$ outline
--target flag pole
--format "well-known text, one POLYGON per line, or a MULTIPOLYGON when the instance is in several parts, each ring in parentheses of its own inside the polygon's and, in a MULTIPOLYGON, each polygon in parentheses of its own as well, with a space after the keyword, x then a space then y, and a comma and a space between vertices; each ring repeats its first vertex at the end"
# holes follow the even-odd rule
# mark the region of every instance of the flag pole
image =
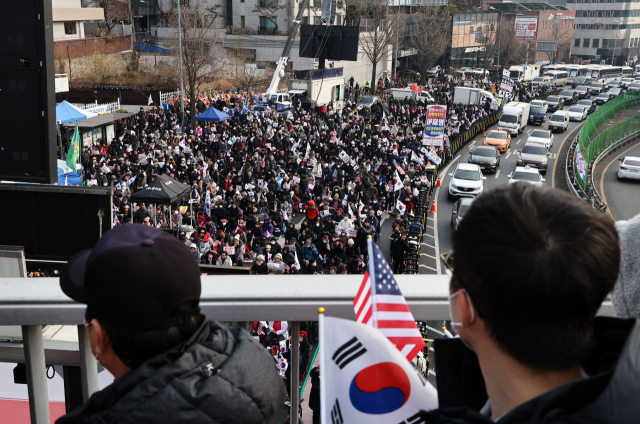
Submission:
MULTIPOLYGON (((325 363, 326 362, 325 341, 324 315, 325 309, 321 306, 318 310, 319 334, 319 347, 320 359, 319 374, 321 380, 322 378, 322 373, 327 370, 325 363)), ((320 412, 321 424, 327 424, 327 412, 328 410, 326 400, 327 381, 321 382, 320 385, 320 412)))
POLYGON ((376 293, 375 280, 375 266, 372 266, 373 260, 373 250, 372 246, 373 240, 371 235, 367 236, 368 260, 368 267, 371 292, 372 311, 373 327, 378 329, 377 314, 377 308, 375 298, 376 293))

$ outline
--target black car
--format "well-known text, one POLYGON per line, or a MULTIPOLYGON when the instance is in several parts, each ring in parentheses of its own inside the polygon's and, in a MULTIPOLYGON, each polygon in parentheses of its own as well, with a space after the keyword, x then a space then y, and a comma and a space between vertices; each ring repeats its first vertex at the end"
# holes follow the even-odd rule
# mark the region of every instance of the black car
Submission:
POLYGON ((475 199, 473 198, 459 198, 455 203, 452 209, 451 222, 452 228, 453 226, 454 231, 457 230, 458 226, 464 215, 468 210, 475 199))
POLYGON ((578 106, 582 106, 586 108, 588 110, 588 114, 591 114, 596 109, 596 105, 594 101, 590 100, 579 100, 577 104, 578 106))
POLYGON ((592 95, 597 95, 601 93, 605 92, 609 89, 602 83, 597 83, 597 82, 591 84, 590 88, 592 95))
POLYGON ((590 76, 579 76, 574 79, 572 84, 572 88, 574 89, 578 86, 582 85, 586 86, 590 86, 592 84, 592 80, 590 76))
POLYGON ((571 105, 577 102, 578 98, 578 93, 574 90, 563 90, 558 96, 564 99, 564 104, 567 105, 571 105))
POLYGON ((581 99, 591 98, 591 93, 588 86, 577 86, 576 89, 575 89, 578 94, 578 98, 581 99))
POLYGON ((550 96, 545 99, 547 103, 548 107, 547 111, 550 112, 554 112, 558 110, 562 110, 564 105, 564 100, 562 97, 556 96, 550 96))
POLYGON ((607 84, 608 91, 609 90, 613 88, 622 88, 621 82, 619 81, 612 81, 608 83, 607 84))
POLYGON ((595 98, 595 102, 597 105, 601 105, 607 102, 613 98, 613 95, 609 93, 601 93, 595 98))
POLYGON ((494 147, 490 146, 479 146, 474 149, 470 151, 470 156, 468 162, 470 163, 479 165, 482 170, 490 170, 495 172, 500 164, 500 154, 498 150, 494 147))

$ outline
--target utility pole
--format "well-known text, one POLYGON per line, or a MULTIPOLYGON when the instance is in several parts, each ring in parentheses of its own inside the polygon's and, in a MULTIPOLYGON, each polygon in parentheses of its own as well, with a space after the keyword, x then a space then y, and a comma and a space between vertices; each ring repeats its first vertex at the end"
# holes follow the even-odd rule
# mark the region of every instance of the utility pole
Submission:
POLYGON ((184 102, 183 74, 182 65, 183 58, 182 56, 181 33, 181 17, 180 4, 181 0, 177 0, 178 22, 178 30, 179 52, 179 61, 180 83, 180 98, 181 110, 182 116, 181 129, 184 128, 185 115, 184 102))

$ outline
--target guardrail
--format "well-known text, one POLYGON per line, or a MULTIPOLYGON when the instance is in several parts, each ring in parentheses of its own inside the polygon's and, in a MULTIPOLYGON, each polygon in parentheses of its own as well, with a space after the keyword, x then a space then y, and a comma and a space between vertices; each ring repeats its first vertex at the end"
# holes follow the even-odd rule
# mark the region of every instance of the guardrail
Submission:
MULTIPOLYGON (((440 165, 436 165, 433 171, 430 175, 428 187, 420 190, 417 203, 414 206, 414 215, 411 220, 412 225, 407 238, 409 245, 413 247, 405 256, 405 274, 419 274, 419 258, 420 244, 423 238, 423 232, 427 225, 427 213, 435 191, 434 189, 440 170, 444 168, 462 148, 484 129, 486 129, 498 122, 502 114, 501 109, 483 119, 473 124, 470 129, 450 140, 450 146, 447 151, 439 153, 441 160, 440 165)), ((435 259, 439 262, 439 257, 435 259)))
POLYGON ((571 142, 565 161, 565 174, 570 192, 588 202, 594 207, 604 212, 607 210, 608 206, 597 189, 593 181, 593 171, 601 159, 619 147, 637 138, 640 134, 640 117, 635 116, 616 124, 602 132, 592 139, 591 135, 597 131, 597 127, 605 123, 619 111, 640 103, 640 92, 634 91, 622 94, 608 104, 600 108, 589 118, 580 132, 571 142))

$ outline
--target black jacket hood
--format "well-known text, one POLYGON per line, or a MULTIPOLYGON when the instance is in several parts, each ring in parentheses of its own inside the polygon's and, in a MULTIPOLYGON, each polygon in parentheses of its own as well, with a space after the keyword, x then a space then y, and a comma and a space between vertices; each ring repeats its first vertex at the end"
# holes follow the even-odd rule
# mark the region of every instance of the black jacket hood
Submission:
POLYGON ((256 423, 276 423, 284 400, 284 385, 276 370, 274 360, 266 352, 249 334, 237 327, 227 327, 215 321, 205 321, 188 341, 134 369, 104 389, 96 393, 82 406, 57 420, 56 424, 85 423, 256 423))

